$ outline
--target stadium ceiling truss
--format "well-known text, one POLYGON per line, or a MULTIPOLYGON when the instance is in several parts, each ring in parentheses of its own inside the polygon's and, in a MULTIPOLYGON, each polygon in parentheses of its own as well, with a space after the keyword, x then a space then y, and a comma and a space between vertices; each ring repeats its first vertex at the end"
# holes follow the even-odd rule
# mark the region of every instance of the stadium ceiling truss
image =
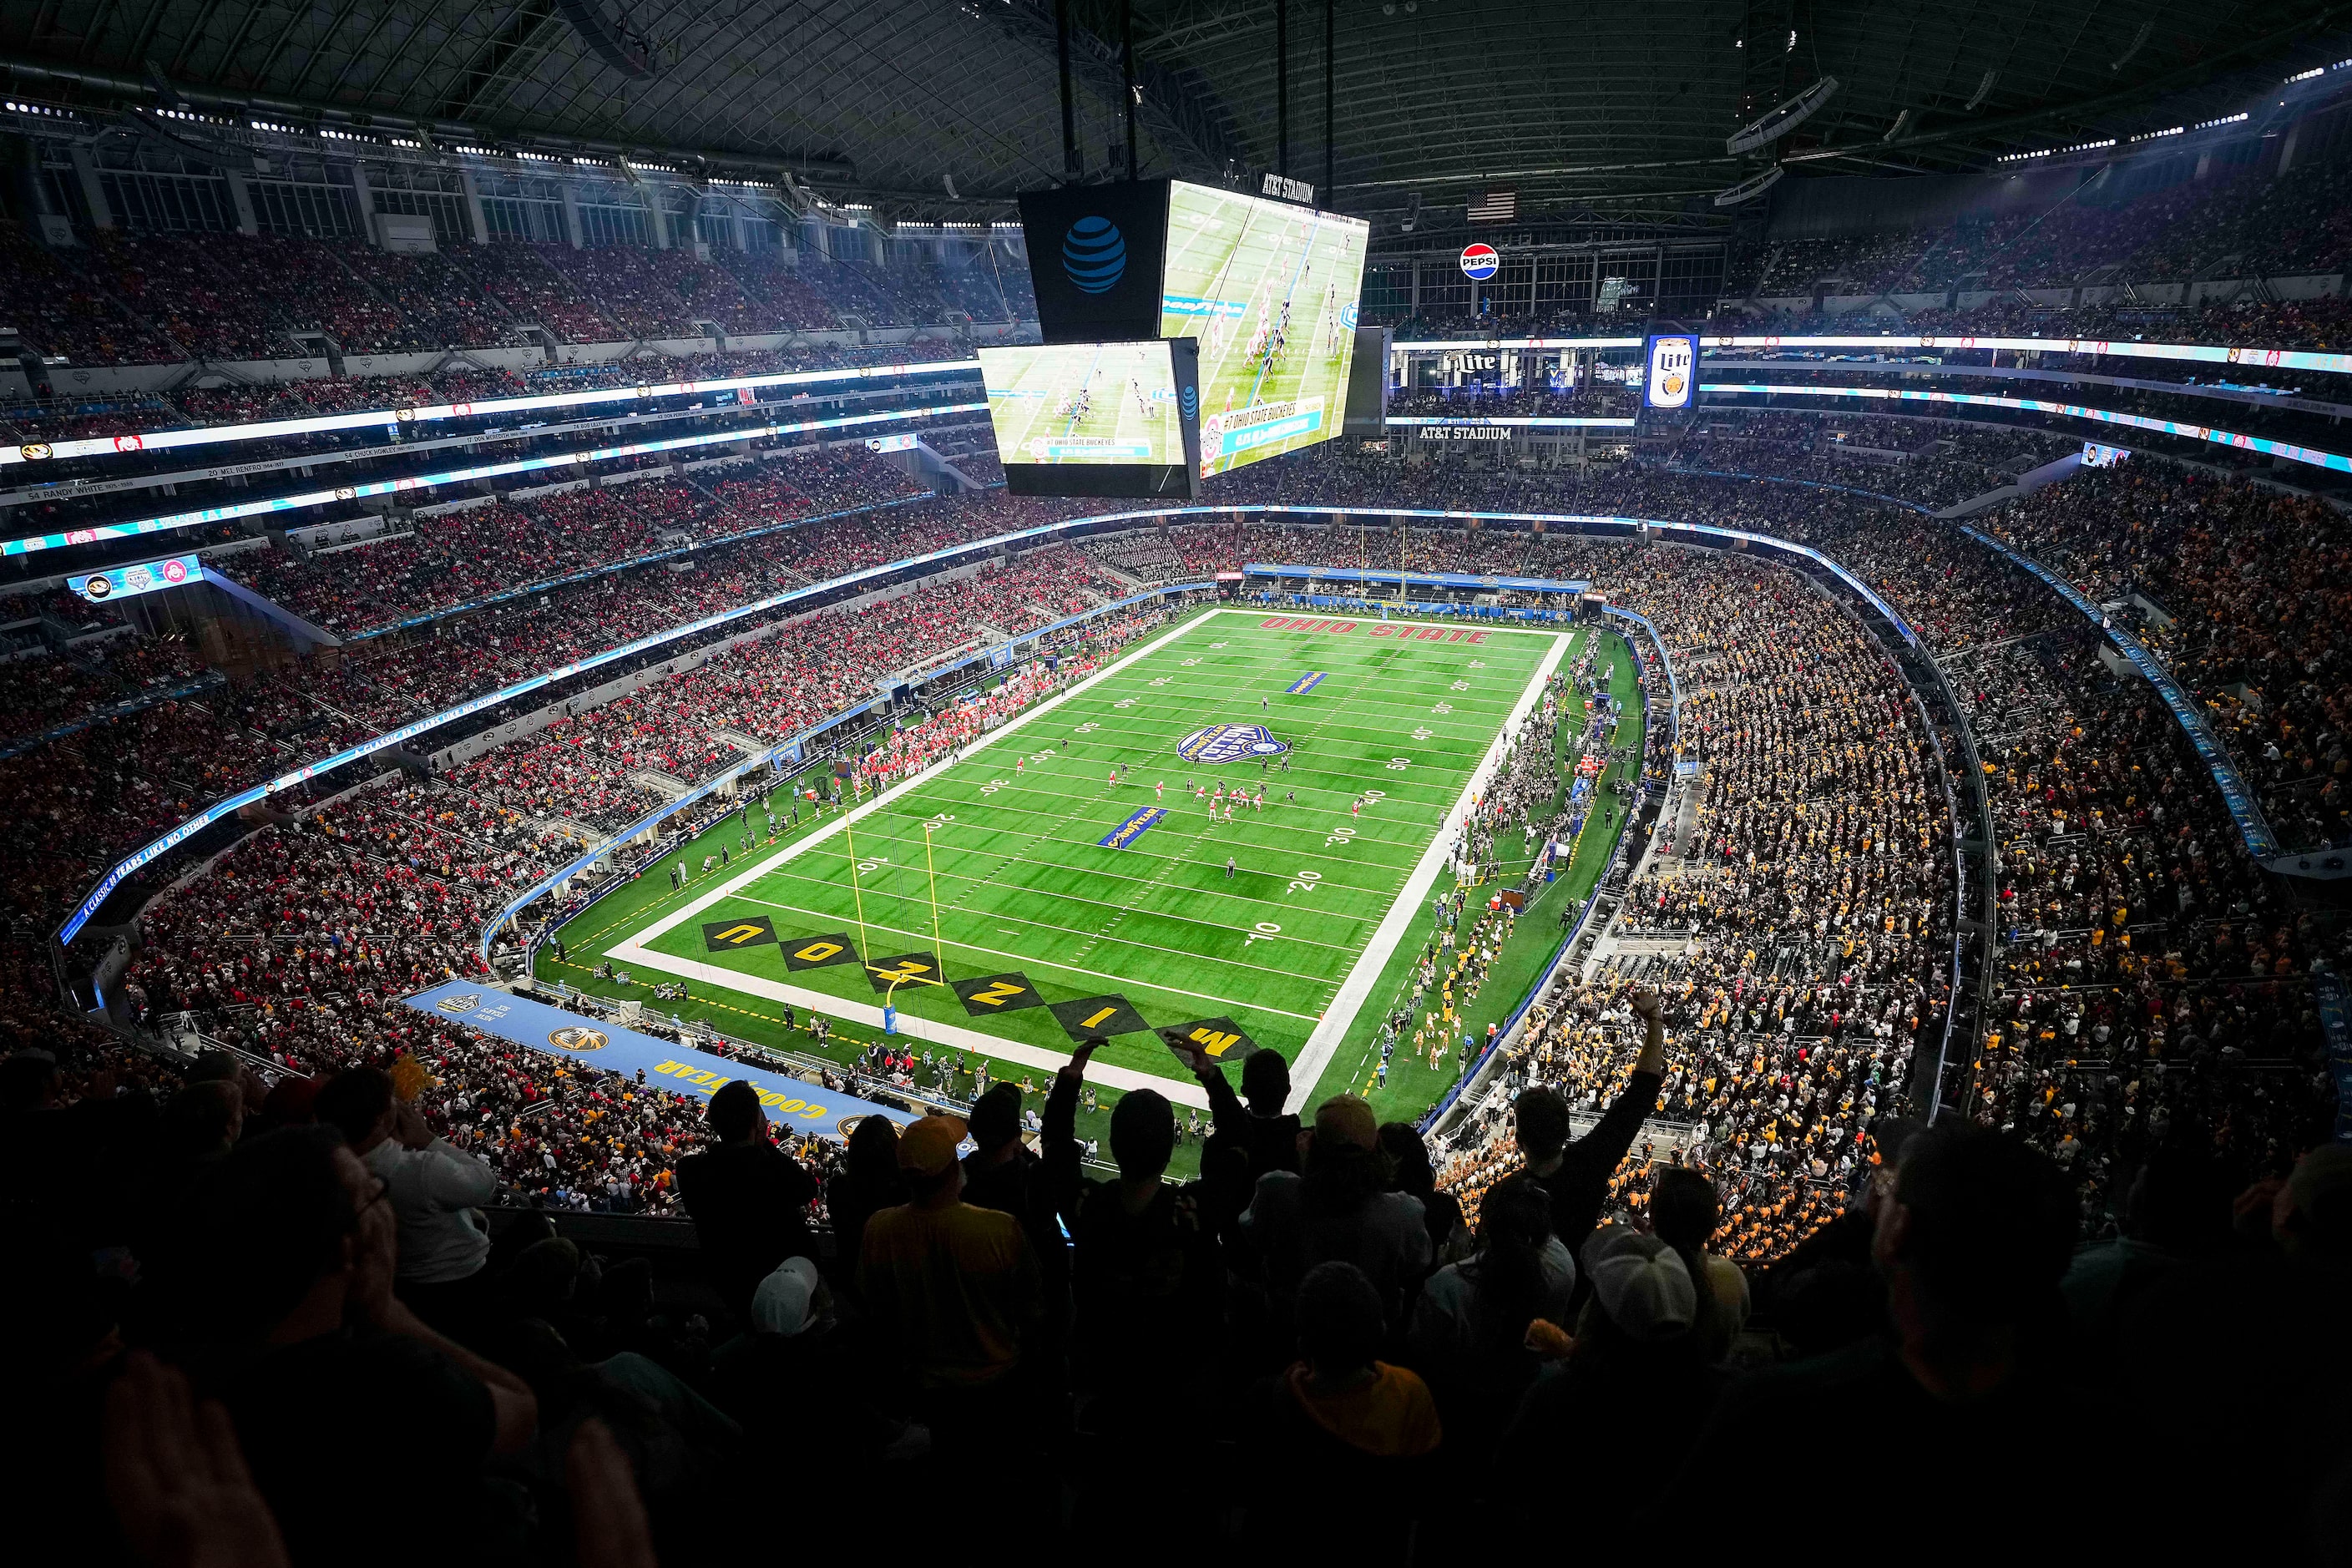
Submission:
MULTIPOLYGON (((1492 190, 1514 191, 1518 222, 1722 226, 1711 196, 1780 163, 1800 173, 1981 172, 2001 157, 2249 111, 2257 122, 2274 110, 2285 75, 2352 56, 2352 5, 2294 1, 1972 0, 1904 7, 1800 0, 1670 0, 1609 9, 1523 0, 1347 0, 1326 5, 1289 0, 1289 174, 1322 184, 1328 62, 1338 206, 1373 219, 1384 247, 1465 227, 1465 205, 1492 190), (1828 76, 1841 84, 1814 115, 1766 148, 1733 155, 1726 139, 1828 76)), ((1058 179, 1063 162, 1053 0, 33 0, 0 6, 0 59, 21 91, 109 111, 181 101, 322 124, 425 131, 436 145, 474 136, 635 152, 694 174, 792 172, 816 190, 911 217, 1003 217, 1011 194, 1058 179)), ((1134 41, 1139 162, 1145 173, 1227 180, 1278 163, 1276 0, 1069 1, 1080 161, 1088 178, 1123 171, 1122 24, 1134 41)))

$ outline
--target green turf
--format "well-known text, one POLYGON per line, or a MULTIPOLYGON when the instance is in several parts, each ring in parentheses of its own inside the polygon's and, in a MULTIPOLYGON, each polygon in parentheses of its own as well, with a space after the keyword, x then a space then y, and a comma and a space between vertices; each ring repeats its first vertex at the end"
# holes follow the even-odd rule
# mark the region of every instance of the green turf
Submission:
MULTIPOLYGON (((1605 869, 1623 822, 1622 810, 1614 826, 1596 821, 1580 839, 1569 868, 1534 891, 1525 912, 1517 918, 1482 989, 1459 1008, 1467 1031, 1483 1040, 1488 1022, 1503 1025, 1542 974, 1568 932, 1559 921, 1563 910, 1580 909, 1605 869)), ((1393 1056, 1386 1086, 1375 1084, 1379 1018, 1408 990, 1412 957, 1436 929, 1433 921, 1419 923, 1383 973, 1370 1005, 1323 1076, 1318 1096, 1349 1090, 1366 1095, 1381 1120, 1416 1121, 1441 1100, 1461 1071, 1452 1057, 1436 1071, 1404 1049, 1393 1056)), ((1625 710, 1615 741, 1631 749, 1631 761, 1610 763, 1595 783, 1602 792, 1612 780, 1637 781, 1644 731, 1636 669, 1626 641, 1613 632, 1601 632, 1591 645, 1579 641, 1577 658, 1592 649, 1596 669, 1607 662, 1615 666, 1611 690, 1625 710)), ((1528 868, 1517 835, 1507 835, 1498 869, 1500 885, 1516 885, 1528 868)), ((1569 749, 1578 726, 1563 722, 1555 747, 1569 749)), ((1570 787, 1572 762, 1562 768, 1561 790, 1570 787)))
MULTIPOLYGON (((800 938, 845 932, 870 960, 933 948, 934 916, 948 979, 1017 973, 1047 1005, 977 1016, 946 985, 899 986, 899 1012, 1059 1053, 1072 1038, 1049 1005, 1109 994, 1153 1027, 1228 1017, 1255 1041, 1297 1058, 1551 645, 1549 636, 1494 632, 1481 644, 1372 638, 1369 621, 1349 635, 1262 630, 1255 616, 1209 617, 1007 738, 929 776, 863 820, 787 860, 648 943, 652 950, 827 996, 873 1004, 877 991, 862 965, 789 970, 785 957, 800 938), (1206 723, 1264 724, 1294 750, 1272 763, 1190 764, 1176 754, 1177 742, 1206 723), (1269 805, 1213 823, 1187 785, 1265 787, 1269 805), (714 953, 703 927, 750 918, 769 920, 780 941, 714 953), (1153 807, 1167 815, 1121 849, 1098 846, 1134 814, 1153 807), (1325 679, 1301 695, 1285 689, 1315 671, 1325 679), (1366 792, 1380 795, 1358 816, 1350 807, 1366 792)), ((1180 1078, 1168 1050, 1150 1034, 1126 1033, 1097 1061, 1180 1078)))
MULTIPOLYGON (((1019 973, 1048 1002, 1119 994, 1154 1026, 1223 1016, 1295 1060, 1548 649, 1549 637, 1496 631, 1479 645, 1262 630, 1260 616, 1195 618, 1174 640, 859 818, 849 835, 809 812, 759 853, 761 875, 651 942, 652 952, 782 985, 825 1005, 880 1002, 863 968, 848 964, 790 972, 783 952, 796 939, 839 931, 871 958, 933 948, 931 887, 949 977, 1019 973), (1294 749, 1289 769, 1187 764, 1173 749, 1193 729, 1215 722, 1264 723, 1294 749), (1267 785, 1268 809, 1215 824, 1181 787, 1186 781, 1267 785), (712 952, 704 927, 763 917, 786 942, 712 952), (1158 805, 1170 814, 1122 850, 1096 845, 1134 812, 1158 805), (1290 696, 1284 689, 1312 670, 1326 676, 1311 692, 1290 696), (835 830, 791 860, 778 852, 826 828, 835 830), (1360 819, 1348 807, 1366 789, 1382 792, 1360 819), (938 822, 925 869, 922 823, 938 822), (1138 782, 1108 785, 1111 764, 1138 782)), ((602 993, 643 994, 655 974, 625 960, 634 985, 602 982, 592 971, 609 951, 744 872, 741 858, 704 878, 699 861, 742 832, 731 820, 681 853, 698 873, 682 891, 656 871, 610 896, 564 929, 570 962, 541 952, 540 974, 602 993)), ((1465 1016, 1475 1029, 1508 1012, 1558 942, 1558 906, 1584 897, 1607 857, 1609 834, 1589 833, 1570 870, 1543 891, 1465 1016)), ((893 994, 903 1012, 1060 1058, 1071 1037, 1044 1006, 976 1019, 947 988, 908 984, 893 994)), ((1366 1087, 1373 1035, 1430 923, 1417 911, 1315 1091, 1366 1087)), ((760 1042, 813 1051, 807 1033, 783 1030, 778 998, 698 981, 681 1015, 760 1042)), ((1384 1116, 1415 1116, 1452 1081, 1400 1054, 1377 1100, 1384 1116)), ((1097 1060, 1181 1080, 1182 1073, 1154 1037, 1120 1036, 1097 1060)), ((829 1056, 846 1061, 880 1032, 869 1024, 837 1022, 829 1056)), ((1050 1068, 992 1055, 993 1075, 1045 1088, 1050 1068)), ((1629 710, 1637 709, 1622 642, 1604 633, 1629 710)), ((1639 743, 1637 720, 1620 737, 1639 743)))

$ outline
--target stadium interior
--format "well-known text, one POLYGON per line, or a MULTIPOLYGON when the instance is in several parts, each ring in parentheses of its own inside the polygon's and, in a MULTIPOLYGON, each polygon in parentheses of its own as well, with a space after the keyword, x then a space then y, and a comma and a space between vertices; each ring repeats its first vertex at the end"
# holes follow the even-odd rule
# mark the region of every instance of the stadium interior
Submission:
POLYGON ((18 1479, 59 1559, 121 1564, 702 1563, 877 1540, 928 1504, 969 1532, 1001 1495, 1005 1532, 945 1549, 1062 1560, 1470 1562, 1547 1548, 1644 1562, 1686 1521, 1767 1547, 1751 1480, 1830 1475, 1898 1556, 2178 1550, 2181 1533, 2280 1560, 2352 1562, 2352 15, 2280 0, 2199 6, 2000 0, 1945 10, 1725 0, 1603 11, 1496 0, 31 0, 0 10, 0 1092, 18 1479))

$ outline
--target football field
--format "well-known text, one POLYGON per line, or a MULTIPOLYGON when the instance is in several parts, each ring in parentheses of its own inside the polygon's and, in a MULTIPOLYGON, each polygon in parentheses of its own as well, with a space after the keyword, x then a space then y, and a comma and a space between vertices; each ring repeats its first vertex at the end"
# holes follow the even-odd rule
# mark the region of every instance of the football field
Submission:
POLYGON ((1496 756, 1506 722, 1533 708, 1546 679, 1585 633, 1277 616, 1225 608, 1191 619, 980 741, 956 763, 933 769, 761 855, 606 950, 627 966, 687 978, 698 996, 731 994, 762 1015, 784 1004, 876 1027, 889 1005, 897 1032, 913 1041, 1048 1072, 1080 1037, 1107 1037, 1089 1076, 1116 1089, 1148 1083, 1195 1106, 1203 1099, 1162 1043, 1167 1031, 1198 1041, 1228 1063, 1266 1046, 1292 1059, 1296 1097, 1305 1100, 1359 1014, 1387 1003, 1373 983, 1400 943, 1425 938, 1429 900, 1454 884, 1445 858, 1450 832, 1496 756))

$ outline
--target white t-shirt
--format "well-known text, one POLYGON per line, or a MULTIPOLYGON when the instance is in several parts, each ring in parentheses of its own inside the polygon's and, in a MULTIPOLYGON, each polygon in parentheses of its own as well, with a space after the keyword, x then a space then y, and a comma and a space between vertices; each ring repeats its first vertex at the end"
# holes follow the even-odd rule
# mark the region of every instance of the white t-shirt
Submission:
POLYGON ((398 1279, 422 1284, 447 1283, 471 1277, 484 1266, 490 1245, 484 1222, 476 1210, 496 1194, 497 1174, 491 1165, 437 1137, 424 1149, 412 1151, 388 1139, 362 1158, 371 1172, 383 1179, 398 1223, 398 1279))

